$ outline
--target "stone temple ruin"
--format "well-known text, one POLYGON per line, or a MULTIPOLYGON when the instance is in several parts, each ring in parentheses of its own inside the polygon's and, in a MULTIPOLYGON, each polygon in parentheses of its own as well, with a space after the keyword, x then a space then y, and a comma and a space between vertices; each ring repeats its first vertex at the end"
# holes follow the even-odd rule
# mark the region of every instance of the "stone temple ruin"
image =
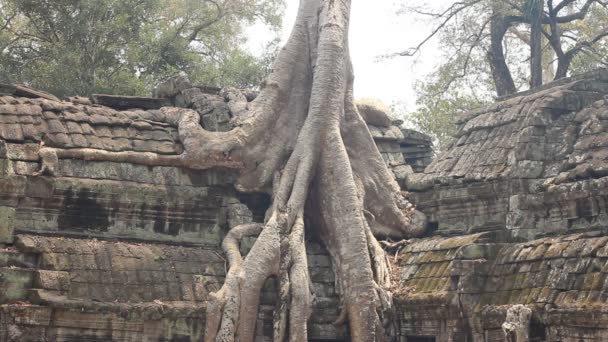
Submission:
MULTIPOLYGON (((242 223, 261 220, 270 200, 262 195, 245 195, 234 191, 235 170, 192 170, 167 163, 151 165, 85 160, 65 155, 45 160, 40 146, 70 150, 88 148, 119 152, 151 152, 171 158, 183 152, 175 126, 163 121, 161 106, 189 107, 200 114, 206 130, 229 130, 232 118, 257 95, 247 90, 199 88, 182 79, 161 86, 156 98, 97 96, 64 100, 21 86, 0 86, 0 147, 0 341, 200 341, 203 335, 206 297, 221 286, 226 270, 220 243, 228 229, 242 223)), ((431 162, 432 148, 429 136, 397 127, 398 121, 377 120, 361 106, 373 137, 402 187, 430 221, 428 237, 413 240, 391 255, 401 282, 396 292, 398 339, 407 342, 480 341, 608 341, 608 70, 602 70, 553 83, 541 89, 503 99, 490 107, 461 116, 454 142, 431 162)), ((308 331, 312 341, 348 341, 347 328, 333 325, 339 310, 330 258, 320 244, 308 240, 309 265, 316 299, 308 331)), ((270 340, 276 287, 269 280, 262 296, 257 332, 259 342, 270 340)), ((245 254, 253 241, 245 240, 240 246, 245 254)))

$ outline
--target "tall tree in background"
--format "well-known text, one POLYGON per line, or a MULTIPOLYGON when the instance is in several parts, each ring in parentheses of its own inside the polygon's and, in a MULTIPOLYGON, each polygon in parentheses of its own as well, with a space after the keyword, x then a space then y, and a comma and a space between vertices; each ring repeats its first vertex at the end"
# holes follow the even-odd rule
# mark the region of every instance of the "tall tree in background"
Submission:
POLYGON ((487 56, 494 82, 496 93, 499 96, 507 95, 516 91, 516 87, 508 65, 506 59, 503 45, 505 36, 511 25, 510 18, 506 17, 505 3, 496 1, 491 3, 492 16, 490 18, 490 41, 487 56))
POLYGON ((181 71, 188 72, 193 80, 212 85, 255 86, 264 77, 267 67, 261 60, 242 48, 244 38, 243 28, 259 19, 275 28, 279 27, 284 0, 260 0, 252 1, 230 0, 0 0, 0 80, 25 83, 60 95, 89 94, 95 92, 134 94, 147 94, 158 80, 181 71))
MULTIPOLYGON (((608 43, 608 3, 604 0, 464 0, 441 4, 442 9, 419 6, 407 6, 403 12, 426 20, 434 25, 430 34, 416 46, 394 55, 415 56, 434 36, 440 40, 444 57, 435 72, 417 86, 418 108, 409 114, 410 120, 420 128, 425 129, 421 122, 453 122, 458 113, 444 109, 470 110, 472 106, 481 106, 493 100, 495 96, 504 96, 526 88, 532 84, 539 85, 546 81, 565 77, 571 72, 575 73, 608 65, 606 50, 608 43), (425 115, 431 118, 421 120, 425 115)), ((447 124, 438 129, 426 130, 443 144, 447 143, 451 125, 447 124)))
POLYGON ((542 32, 542 26, 544 7, 544 0, 526 0, 523 7, 524 11, 524 17, 530 25, 530 87, 534 88, 542 85, 543 81, 542 77, 543 71, 542 65, 543 65, 542 41, 543 37, 542 32))

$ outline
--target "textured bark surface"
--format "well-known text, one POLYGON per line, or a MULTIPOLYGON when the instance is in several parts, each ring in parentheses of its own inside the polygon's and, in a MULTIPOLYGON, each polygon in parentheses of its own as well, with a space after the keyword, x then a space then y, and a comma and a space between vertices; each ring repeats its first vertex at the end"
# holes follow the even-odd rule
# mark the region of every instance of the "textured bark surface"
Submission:
POLYGON ((544 1, 533 1, 530 15, 531 26, 530 41, 531 52, 530 63, 530 70, 531 74, 530 79, 530 84, 531 88, 541 86, 543 81, 542 76, 543 72, 542 61, 542 41, 543 37, 542 32, 542 20, 544 4, 544 1))
POLYGON ((496 90, 498 97, 514 93, 518 90, 516 88, 504 55, 503 43, 504 37, 511 24, 502 14, 498 13, 499 9, 494 9, 493 18, 492 16, 490 36, 491 40, 490 48, 487 54, 488 61, 489 61, 496 90))

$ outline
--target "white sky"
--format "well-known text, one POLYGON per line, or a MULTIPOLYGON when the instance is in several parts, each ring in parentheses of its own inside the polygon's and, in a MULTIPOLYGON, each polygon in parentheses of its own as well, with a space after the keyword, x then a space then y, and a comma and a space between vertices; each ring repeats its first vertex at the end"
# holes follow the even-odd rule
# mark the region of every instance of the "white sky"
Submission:
MULTIPOLYGON (((412 4, 425 2, 421 0, 352 0, 352 6, 350 32, 350 46, 355 72, 355 94, 356 98, 369 97, 380 99, 389 105, 394 102, 404 102, 409 110, 415 106, 415 97, 413 89, 413 85, 416 79, 422 79, 424 75, 430 72, 440 56, 437 46, 432 42, 425 47, 421 55, 415 59, 411 57, 399 57, 378 61, 378 56, 389 53, 404 50, 415 45, 424 39, 430 30, 429 26, 411 19, 404 15, 397 16, 398 2, 412 4)), ((282 36, 284 42, 289 35, 296 15, 299 0, 286 0, 287 6, 284 20, 282 36)), ((251 29, 249 46, 254 50, 258 49, 271 38, 271 33, 262 27, 257 25, 251 29)))

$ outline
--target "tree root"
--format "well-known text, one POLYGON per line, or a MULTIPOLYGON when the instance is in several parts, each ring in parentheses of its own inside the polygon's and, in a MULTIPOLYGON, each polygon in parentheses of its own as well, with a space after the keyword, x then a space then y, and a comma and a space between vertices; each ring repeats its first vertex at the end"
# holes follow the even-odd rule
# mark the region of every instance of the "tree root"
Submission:
POLYGON ((286 220, 271 217, 266 225, 256 224, 238 226, 232 229, 224 241, 223 248, 227 255, 230 267, 225 283, 219 291, 211 295, 208 305, 205 341, 253 341, 259 302, 259 293, 268 277, 277 276, 279 280, 279 297, 274 317, 274 341, 284 341, 288 333, 292 341, 307 341, 307 330, 306 323, 311 312, 312 299, 309 286, 310 280, 304 242, 304 223, 302 214, 298 214, 290 233, 284 234, 280 228, 280 223, 286 220), (253 235, 260 233, 256 242, 244 261, 239 251, 239 240, 246 235, 253 235))

